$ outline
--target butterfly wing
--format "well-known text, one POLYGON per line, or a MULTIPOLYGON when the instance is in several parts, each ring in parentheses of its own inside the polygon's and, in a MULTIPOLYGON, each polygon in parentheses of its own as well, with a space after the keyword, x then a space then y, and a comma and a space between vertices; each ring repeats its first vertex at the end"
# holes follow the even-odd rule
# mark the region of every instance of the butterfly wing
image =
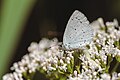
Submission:
POLYGON ((89 21, 87 19, 84 15, 85 14, 83 14, 77 10, 72 14, 72 15, 69 20, 64 33, 63 40, 63 46, 67 49, 75 49, 80 48, 88 43, 92 41, 93 35, 93 30, 91 26, 89 25, 89 21))

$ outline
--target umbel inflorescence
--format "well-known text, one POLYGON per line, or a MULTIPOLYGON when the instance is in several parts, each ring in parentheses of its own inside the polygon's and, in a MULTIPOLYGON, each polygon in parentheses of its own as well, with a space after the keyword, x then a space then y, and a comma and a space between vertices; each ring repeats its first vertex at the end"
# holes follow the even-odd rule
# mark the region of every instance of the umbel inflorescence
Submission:
POLYGON ((38 43, 34 42, 32 42, 30 46, 28 48, 29 53, 23 56, 23 57, 20 62, 15 62, 11 68, 9 68, 13 71, 12 73, 8 73, 3 76, 3 80, 25 80, 23 79, 30 80, 34 80, 33 77, 36 73, 37 72, 39 72, 45 75, 48 79, 53 80, 116 80, 120 79, 119 67, 120 59, 120 28, 116 19, 113 20, 113 22, 106 22, 105 25, 101 17, 99 19, 95 21, 92 23, 90 24, 93 26, 94 32, 94 37, 93 42, 92 42, 89 44, 83 49, 73 50, 69 51, 65 50, 61 50, 59 44, 58 40, 55 38, 51 40, 44 38, 38 43))

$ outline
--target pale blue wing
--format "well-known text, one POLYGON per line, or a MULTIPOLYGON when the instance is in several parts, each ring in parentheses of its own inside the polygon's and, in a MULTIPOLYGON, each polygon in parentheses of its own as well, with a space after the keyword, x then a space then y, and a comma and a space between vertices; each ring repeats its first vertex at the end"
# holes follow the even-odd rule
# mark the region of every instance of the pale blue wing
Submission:
POLYGON ((89 25, 89 21, 87 19, 84 15, 85 14, 83 14, 77 10, 72 14, 72 15, 69 20, 64 33, 63 40, 63 46, 67 49, 76 49, 81 47, 92 41, 93 35, 93 30, 91 26, 89 25))

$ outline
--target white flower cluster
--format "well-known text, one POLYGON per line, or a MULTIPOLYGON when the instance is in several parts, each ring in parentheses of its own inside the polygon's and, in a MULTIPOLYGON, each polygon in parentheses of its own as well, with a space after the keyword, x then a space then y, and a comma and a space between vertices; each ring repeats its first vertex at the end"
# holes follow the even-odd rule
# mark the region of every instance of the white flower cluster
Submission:
POLYGON ((92 23, 91 24, 93 27, 95 36, 93 42, 92 41, 89 45, 88 44, 84 50, 70 51, 65 51, 60 49, 59 43, 57 39, 55 38, 51 40, 44 38, 38 43, 32 42, 30 46, 31 47, 28 47, 29 54, 26 54, 21 60, 21 61, 14 63, 12 67, 11 66, 12 73, 7 73, 7 74, 3 76, 3 80, 24 80, 23 78, 31 80, 29 76, 30 75, 31 75, 37 71, 41 71, 50 77, 53 76, 52 80, 56 79, 69 80, 116 80, 120 79, 120 73, 118 73, 114 71, 110 74, 109 71, 110 64, 113 58, 118 57, 120 56, 120 28, 116 19, 112 22, 106 22, 106 26, 101 18, 100 18, 92 23), (57 75, 57 77, 54 76, 57 75), (109 57, 109 61, 108 59, 109 57), (63 76, 64 74, 64 78, 63 76))
MULTIPOLYGON (((45 71, 50 75, 51 73, 49 72, 55 71, 57 69, 62 70, 60 71, 66 72, 67 66, 67 64, 69 64, 72 57, 73 59, 72 53, 74 52, 67 51, 65 55, 67 56, 62 56, 64 55, 64 51, 60 50, 59 51, 59 46, 58 41, 55 37, 53 40, 49 40, 45 38, 44 38, 38 43, 40 44, 38 44, 34 42, 31 43, 30 47, 28 47, 28 51, 31 53, 24 55, 26 56, 23 56, 22 60, 13 64, 13 67, 12 65, 11 70, 15 71, 13 73, 9 73, 3 76, 3 80, 23 80, 23 73, 27 73, 25 74, 30 73, 28 74, 32 73, 36 72, 36 70, 40 71, 38 70, 41 69, 45 71)), ((30 75, 26 75, 28 76, 30 75)))
POLYGON ((118 23, 116 19, 112 22, 106 22, 106 24, 105 26, 102 18, 100 18, 97 20, 90 24, 94 27, 95 34, 94 41, 90 44, 89 45, 90 48, 87 50, 85 50, 83 55, 80 55, 80 60, 82 60, 82 68, 81 73, 78 74, 76 70, 73 72, 75 73, 69 76, 69 80, 116 80, 120 79, 120 73, 112 72, 114 73, 110 74, 107 72, 106 72, 108 61, 107 63, 108 55, 112 59, 117 56, 120 56, 120 44, 119 46, 115 46, 114 42, 119 42, 120 38, 120 26, 119 28, 118 23), (105 30, 106 29, 108 30, 105 30))

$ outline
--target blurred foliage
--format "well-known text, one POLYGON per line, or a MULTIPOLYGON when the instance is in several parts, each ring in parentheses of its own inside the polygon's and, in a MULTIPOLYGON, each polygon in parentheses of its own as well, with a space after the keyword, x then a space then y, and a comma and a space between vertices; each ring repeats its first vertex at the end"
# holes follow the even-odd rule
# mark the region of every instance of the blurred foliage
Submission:
POLYGON ((4 73, 5 73, 7 69, 12 56, 13 50, 16 49, 16 45, 19 40, 20 36, 21 35, 24 24, 28 16, 29 16, 30 10, 32 10, 32 8, 36 0, 2 0, 0 4, 1 4, 0 17, 0 79, 4 73))

